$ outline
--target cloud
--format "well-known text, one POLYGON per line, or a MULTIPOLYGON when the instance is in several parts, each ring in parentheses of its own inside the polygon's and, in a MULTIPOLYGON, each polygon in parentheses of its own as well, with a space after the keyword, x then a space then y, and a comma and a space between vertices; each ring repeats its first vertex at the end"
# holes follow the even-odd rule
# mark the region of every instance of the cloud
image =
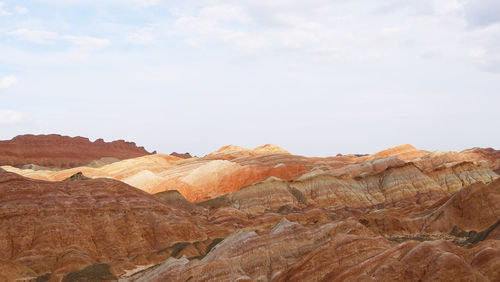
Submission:
POLYGON ((483 27, 491 25, 500 22, 500 2, 497 0, 472 0, 465 5, 465 13, 468 24, 473 27, 483 27))
POLYGON ((144 28, 142 29, 141 29, 136 32, 127 35, 127 42, 132 44, 143 45, 148 45, 153 44, 156 42, 156 38, 152 29, 150 28, 144 28))
POLYGON ((5 4, 2 2, 0 2, 0 16, 7 16, 11 14, 4 8, 5 4))
MULTIPOLYGON (((312 19, 315 12, 309 12, 305 15, 301 15, 299 10, 306 8, 299 5, 301 1, 291 1, 286 3, 282 1, 271 1, 264 3, 254 4, 250 1, 235 2, 221 1, 218 4, 204 7, 194 13, 184 14, 177 18, 175 24, 178 34, 186 35, 188 43, 200 45, 214 40, 233 47, 237 50, 253 54, 263 51, 275 50, 281 48, 300 48, 309 42, 319 43, 322 39, 319 34, 327 34, 327 29, 318 21, 312 19)), ((312 4, 319 2, 323 3, 323 1, 312 1, 312 4)))
POLYGON ((131 3, 139 6, 146 7, 150 7, 155 6, 161 3, 161 0, 127 0, 131 3))
POLYGON ((90 50, 98 49, 106 47, 110 44, 110 40, 101 38, 98 38, 86 36, 61 35, 60 39, 70 42, 79 48, 90 50))
POLYGON ((238 15, 222 12, 226 7, 212 7, 201 11, 200 15, 196 16, 187 16, 181 17, 176 20, 175 25, 178 34, 182 34, 187 38, 186 42, 191 45, 202 45, 215 39, 217 41, 224 44, 235 47, 237 50, 252 54, 269 47, 270 43, 267 38, 258 34, 223 26, 223 22, 230 21, 242 22, 243 17, 238 17, 238 15))
POLYGON ((18 29, 13 31, 9 32, 10 35, 20 38, 20 39, 40 44, 54 44, 56 40, 60 39, 60 35, 54 32, 40 30, 18 29))
POLYGON ((497 65, 500 42, 500 2, 496 0, 435 0, 417 1, 401 0, 377 1, 364 4, 357 1, 337 1, 315 0, 306 2, 297 0, 242 1, 214 0, 198 6, 177 11, 175 25, 176 34, 184 37, 188 44, 197 46, 224 45, 244 54, 258 55, 292 53, 309 60, 322 61, 374 61, 391 57, 406 60, 412 57, 419 58, 426 54, 433 54, 432 60, 453 61, 463 64, 471 64, 482 70, 495 70, 497 65), (468 25, 482 26, 480 30, 467 28, 468 25), (485 49, 479 59, 478 53, 471 50, 485 49))
POLYGON ((91 50, 107 47, 110 43, 110 40, 107 39, 85 36, 65 35, 54 32, 42 30, 32 30, 22 28, 24 29, 19 29, 9 32, 9 34, 18 38, 24 40, 40 44, 50 45, 54 45, 59 41, 65 41, 71 43, 75 47, 80 49, 91 50))
POLYGON ((30 11, 26 8, 21 6, 16 6, 11 10, 9 9, 8 11, 5 7, 5 4, 2 2, 0 2, 0 16, 10 16, 14 14, 12 13, 21 14, 25 14, 29 12, 30 11))
POLYGON ((25 14, 29 13, 29 9, 28 9, 25 7, 20 6, 16 6, 15 5, 14 10, 17 14, 25 14))
POLYGON ((6 89, 12 86, 17 83, 18 80, 17 79, 15 76, 6 76, 2 78, 0 78, 0 90, 2 89, 6 89))
POLYGON ((0 110, 0 124, 15 124, 20 122, 24 120, 25 116, 25 114, 21 112, 19 112, 8 110, 0 110))

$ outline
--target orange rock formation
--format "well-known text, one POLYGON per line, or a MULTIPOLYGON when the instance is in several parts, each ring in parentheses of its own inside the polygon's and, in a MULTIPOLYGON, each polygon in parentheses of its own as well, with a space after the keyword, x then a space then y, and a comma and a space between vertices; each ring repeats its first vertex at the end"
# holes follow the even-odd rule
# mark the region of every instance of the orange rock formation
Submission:
POLYGON ((87 164, 93 161, 106 157, 116 158, 121 160, 150 154, 142 147, 136 147, 135 143, 121 140, 115 141, 108 143, 103 141, 103 139, 98 139, 94 142, 89 141, 89 139, 82 137, 70 137, 53 134, 51 135, 21 135, 6 141, 0 141, 0 165, 8 165, 16 167, 20 167, 24 165, 33 164, 45 167, 66 168, 75 167, 87 164))
POLYGON ((253 150, 229 146, 205 157, 184 159, 161 154, 144 156, 112 163, 98 168, 82 167, 57 171, 19 169, 4 165, 7 172, 0 169, 0 280, 33 279, 59 281, 89 280, 154 281, 433 281, 500 281, 500 176, 494 171, 498 164, 498 153, 491 149, 473 149, 460 152, 425 152, 406 144, 373 155, 312 158, 293 155, 276 146, 267 145, 253 150))

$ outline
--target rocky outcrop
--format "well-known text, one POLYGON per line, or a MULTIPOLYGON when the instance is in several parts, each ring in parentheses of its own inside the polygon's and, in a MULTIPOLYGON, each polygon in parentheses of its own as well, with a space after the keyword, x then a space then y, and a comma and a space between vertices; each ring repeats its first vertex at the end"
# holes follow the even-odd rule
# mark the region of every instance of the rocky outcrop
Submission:
POLYGON ((267 281, 429 281, 442 280, 449 281, 464 279, 468 281, 497 281, 500 277, 500 273, 497 268, 500 262, 500 257, 496 256, 500 250, 500 241, 487 241, 469 249, 464 249, 444 240, 423 242, 411 241, 398 244, 376 235, 354 220, 339 221, 311 226, 306 226, 283 219, 267 233, 259 234, 252 231, 238 231, 217 244, 209 253, 200 260, 170 259, 151 271, 139 277, 135 281, 267 281))
POLYGON ((499 177, 491 168, 492 161, 468 160, 462 153, 422 152, 408 146, 392 149, 376 156, 345 156, 322 158, 295 156, 265 146, 260 155, 236 148, 227 148, 212 156, 186 159, 161 154, 149 155, 112 163, 98 168, 84 167, 56 171, 44 170, 23 170, 7 166, 5 170, 18 172, 28 177, 44 179, 52 182, 26 178, 0 169, 0 280, 33 279, 59 281, 117 279, 125 281, 417 281, 449 280, 498 281, 500 277, 500 218, 499 177))
POLYGON ((460 153, 466 156, 466 158, 472 161, 481 162, 485 163, 489 168, 498 173, 500 172, 500 150, 496 150, 492 148, 472 148, 474 149, 465 150, 460 153))
POLYGON ((191 154, 187 152, 185 153, 180 153, 174 152, 170 154, 172 156, 184 159, 187 159, 192 158, 191 154))
MULTIPOLYGON (((4 168, 31 178, 54 181, 64 180, 79 171, 89 178, 108 177, 119 180, 150 193, 157 193, 169 190, 177 190, 190 202, 199 202, 237 191, 244 187, 255 184, 269 177, 275 177, 286 180, 296 179, 302 175, 309 177, 322 174, 324 179, 315 181, 312 185, 330 188, 314 191, 323 195, 311 195, 312 203, 325 205, 329 202, 336 206, 352 204, 347 199, 354 199, 363 206, 385 204, 391 201, 379 201, 383 194, 373 192, 379 185, 374 183, 378 180, 368 176, 384 173, 390 177, 385 180, 383 189, 394 189, 394 194, 389 190, 384 195, 390 198, 395 196, 398 201, 405 197, 412 197, 416 192, 425 193, 431 183, 441 188, 433 189, 453 193, 462 187, 478 182, 488 183, 499 176, 492 171, 495 154, 490 152, 486 161, 478 159, 479 154, 475 148, 474 153, 438 152, 431 153, 417 149, 410 145, 397 146, 369 156, 358 157, 351 155, 337 157, 313 158, 292 155, 286 151, 274 145, 265 145, 252 150, 230 145, 202 158, 194 158, 184 159, 172 156, 159 154, 145 156, 113 163, 97 168, 77 168, 58 171, 42 170, 18 170, 8 167, 4 168), (376 198, 355 195, 352 191, 360 191, 361 195, 367 191, 376 198), (405 173, 398 175, 393 173, 407 165, 405 173), (405 184, 396 189, 397 181, 405 184), (410 183, 415 187, 406 187, 410 183), (428 183, 420 186, 422 181, 428 183), (358 181, 365 178, 366 182, 358 181), (330 191, 334 191, 335 197, 330 191)), ((297 185, 304 182, 304 178, 297 180, 297 185)))
POLYGON ((80 166, 105 157, 112 157, 120 160, 137 157, 150 154, 142 147, 138 147, 132 142, 128 142, 121 140, 110 142, 104 142, 102 138, 92 142, 87 138, 81 137, 70 137, 53 134, 51 135, 21 135, 6 141, 0 141, 0 165, 7 165, 17 167, 21 167, 24 165, 33 164, 44 167, 68 168, 80 166))
POLYGON ((427 171, 426 175, 430 177, 445 190, 451 193, 455 192, 461 188, 476 183, 489 183, 498 178, 500 176, 488 168, 483 166, 479 166, 471 162, 461 162, 459 163, 450 163, 437 167, 430 171, 427 171))
POLYGON ((218 202, 225 206, 231 206, 249 214, 260 214, 271 210, 276 211, 282 207, 301 208, 311 205, 336 210, 347 208, 358 208, 365 209, 389 206, 394 206, 397 202, 410 201, 416 201, 420 204, 436 202, 440 199, 449 197, 450 193, 474 183, 489 183, 500 177, 490 170, 467 162, 448 167, 449 171, 440 168, 425 174, 412 163, 408 163, 385 169, 381 172, 355 177, 345 176, 335 176, 322 172, 313 172, 292 180, 284 180, 273 177, 231 193, 208 201, 201 204, 209 207, 218 202))
MULTIPOLYGON (((180 241, 202 241, 208 238, 205 230, 209 223, 202 217, 194 217, 188 211, 168 205, 148 194, 121 182, 109 179, 94 179, 82 181, 50 182, 28 179, 12 173, 1 173, 0 178, 0 260, 23 266, 38 275, 49 273, 56 276, 71 272, 96 263, 107 263, 111 265, 114 273, 119 274, 125 269, 141 264, 147 264, 161 259, 162 254, 155 254, 156 251, 180 241)), ((19 268, 21 272, 26 273, 27 269, 19 268)), ((213 228, 210 233, 218 233, 213 228)), ((2 274, 9 277, 14 274, 2 274)))
POLYGON ((390 244, 386 241, 372 237, 339 234, 327 244, 315 250, 274 277, 272 281, 398 281, 497 281, 500 277, 500 273, 497 268, 500 263, 500 257, 494 255, 500 251, 500 242, 489 242, 471 249, 465 249, 458 247, 447 241, 441 240, 420 243, 415 241, 406 242, 399 245, 390 244))
POLYGON ((434 231, 458 233, 462 231, 473 231, 480 232, 495 224, 500 218, 500 179, 499 179, 488 185, 479 182, 463 188, 459 190, 444 204, 433 212, 429 217, 424 228, 428 232, 434 231))
POLYGON ((316 226, 313 228, 290 222, 286 220, 282 220, 271 230, 266 234, 260 235, 253 231, 238 231, 228 237, 218 244, 201 260, 167 261, 160 271, 154 271, 138 279, 137 281, 185 281, 191 279, 195 281, 249 281, 253 280, 268 281, 286 267, 313 250, 327 243, 337 233, 357 234, 369 231, 360 224, 354 221, 330 223, 316 226), (212 269, 218 269, 214 273, 212 269))
POLYGON ((270 164, 254 161, 243 163, 225 160, 197 159, 199 158, 183 159, 168 155, 156 154, 126 160, 97 168, 82 167, 57 171, 29 170, 22 170, 10 167, 3 167, 13 172, 32 178, 53 181, 61 181, 78 172, 82 172, 85 176, 93 178, 108 177, 116 179, 150 193, 157 193, 168 190, 177 190, 190 201, 197 202, 239 190, 240 188, 257 182, 271 176, 289 179, 296 178, 309 170, 302 164, 295 162, 270 164))
POLYGON ((253 149, 249 149, 238 146, 232 145, 228 145, 224 146, 218 150, 207 155, 206 158, 215 159, 224 159, 229 160, 234 159, 239 157, 243 157, 263 155, 276 154, 290 154, 289 152, 278 146, 273 144, 265 144, 267 145, 260 146, 253 149))
POLYGON ((62 181, 77 181, 88 180, 92 178, 89 178, 85 176, 84 176, 82 172, 77 172, 77 173, 62 181))
MULTIPOLYGON (((413 199, 411 206, 417 208, 412 213, 407 210, 406 204, 377 209, 377 216, 384 218, 384 214, 393 212, 401 219, 416 224, 415 231, 410 224, 393 226, 401 231, 420 232, 414 236, 386 238, 379 233, 380 229, 374 228, 364 221, 363 214, 350 213, 351 218, 331 221, 332 215, 314 224, 302 224, 283 218, 272 227, 265 229, 239 230, 216 245, 202 258, 189 260, 181 258, 168 260, 159 266, 137 277, 137 281, 204 281, 208 280, 241 281, 440 281, 464 280, 469 281, 497 281, 500 277, 500 242, 498 238, 500 203, 498 196, 500 189, 500 179, 487 185, 479 183, 461 189, 453 196, 449 196, 428 205, 418 202, 418 197, 413 199), (464 234, 454 234, 458 228, 468 234, 475 234, 463 230, 480 229, 492 224, 488 229, 472 241, 468 238, 460 241, 464 234), (467 243, 468 248, 463 248, 463 243, 467 243)), ((265 214, 253 219, 254 223, 261 221, 265 214)), ((301 213, 306 209, 297 208, 294 212, 301 213)), ((217 210, 228 209, 221 205, 217 210)), ((285 217, 290 218, 293 212, 285 217)))
POLYGON ((429 154, 429 151, 421 150, 416 149, 415 147, 409 144, 395 146, 379 152, 372 155, 368 156, 368 158, 384 158, 390 156, 395 157, 404 161, 410 161, 424 156, 429 154))

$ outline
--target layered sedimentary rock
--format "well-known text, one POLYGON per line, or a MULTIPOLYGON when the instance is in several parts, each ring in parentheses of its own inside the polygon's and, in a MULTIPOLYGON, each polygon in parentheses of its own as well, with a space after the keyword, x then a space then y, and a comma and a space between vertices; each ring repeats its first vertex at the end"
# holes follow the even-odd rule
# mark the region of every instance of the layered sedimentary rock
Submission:
MULTIPOLYGON (((156 259, 153 255, 153 250, 158 250, 178 241, 202 241, 207 239, 207 234, 204 228, 209 223, 202 217, 193 217, 188 211, 168 205, 148 194, 121 182, 109 179, 96 179, 61 182, 49 182, 24 178, 13 173, 4 172, 0 174, 0 261, 6 261, 23 266, 39 275, 50 273, 57 276, 79 269, 84 266, 99 263, 109 263, 117 273, 126 268, 139 264, 147 264, 156 259)), ((1 272, 0 275, 9 276, 1 272)))
POLYGON ((292 180, 284 180, 272 177, 265 180, 232 193, 201 203, 208 207, 215 205, 231 206, 249 214, 258 214, 268 210, 277 210, 282 207, 301 208, 311 205, 332 209, 353 208, 367 208, 391 206, 406 200, 415 200, 422 204, 426 202, 432 203, 444 197, 449 197, 450 193, 474 183, 489 183, 500 177, 491 170, 476 166, 470 163, 463 163, 450 167, 450 171, 441 169, 425 174, 412 163, 387 168, 381 172, 368 174, 356 177, 344 176, 334 176, 324 172, 310 173, 292 180))
POLYGON ((500 277, 499 265, 500 259, 497 255, 500 250, 500 242, 496 241, 486 242, 471 249, 464 249, 444 240, 440 240, 420 243, 416 241, 405 242, 399 245, 392 244, 382 239, 364 236, 356 236, 340 234, 326 245, 315 250, 287 269, 273 277, 272 281, 302 281, 306 280, 319 281, 497 281, 500 277))
POLYGON ((187 152, 185 153, 180 153, 174 152, 170 154, 172 156, 184 159, 187 159, 192 158, 191 154, 187 152))
POLYGON ((458 191, 444 204, 429 215, 424 228, 427 231, 434 231, 449 232, 455 230, 456 234, 460 231, 475 231, 479 232, 484 230, 496 223, 500 218, 500 179, 488 185, 479 182, 463 188, 458 191))
POLYGON ((105 157, 114 158, 121 160, 150 154, 142 147, 137 147, 135 143, 121 140, 110 142, 104 142, 102 138, 92 142, 87 138, 81 137, 70 137, 53 134, 51 135, 20 135, 10 140, 0 141, 0 165, 8 165, 16 167, 31 164, 46 167, 67 168, 80 166, 105 157))
POLYGON ((484 183, 488 183, 499 177, 498 174, 486 167, 477 165, 471 162, 462 162, 458 163, 451 163, 443 165, 425 173, 430 177, 445 190, 451 193, 453 193, 459 189, 479 182, 484 183))
POLYGON ((322 158, 311 158, 292 155, 278 147, 268 145, 252 150, 229 146, 205 157, 184 159, 173 156, 156 154, 116 162, 96 168, 82 167, 57 171, 4 168, 29 177, 53 181, 34 180, 0 170, 0 279, 12 280, 33 278, 72 281, 79 279, 90 281, 121 279, 125 281, 417 281, 449 280, 498 281, 500 276, 500 178, 494 171, 496 159, 495 152, 476 149, 462 152, 425 152, 408 145, 400 146, 369 156, 352 155, 322 158))
POLYGON ((94 178, 101 177, 109 177, 119 180, 150 193, 156 193, 168 190, 179 190, 189 201, 198 202, 220 195, 236 191, 243 187, 257 182, 271 176, 289 179, 296 178, 309 170, 301 163, 296 162, 269 164, 257 161, 252 161, 247 163, 218 159, 193 158, 183 159, 168 155, 156 154, 126 160, 97 168, 81 167, 59 171, 39 170, 23 170, 5 166, 4 168, 27 177, 44 180, 55 181, 61 181, 78 172, 82 172, 85 176, 94 178))
POLYGON ((433 281, 440 280, 451 281, 463 279, 467 281, 497 281, 500 277, 499 264, 500 240, 488 240, 468 249, 461 248, 448 241, 442 240, 424 242, 410 241, 397 244, 373 233, 354 220, 336 221, 329 223, 306 226, 283 219, 267 233, 259 234, 252 231, 238 231, 217 244, 207 255, 200 259, 189 260, 185 258, 171 258, 156 268, 137 277, 135 281, 304 281, 433 281))
POLYGON ((467 159, 474 161, 483 162, 491 169, 500 174, 500 150, 496 150, 492 148, 472 148, 474 149, 465 150, 460 153, 465 155, 467 159))
POLYGON ((412 162, 414 169, 407 174, 418 175, 425 174, 444 190, 451 193, 464 186, 479 181, 486 183, 498 175, 492 171, 496 164, 495 154, 490 152, 487 159, 479 159, 478 149, 466 153, 446 152, 429 152, 417 149, 410 145, 397 146, 372 155, 359 157, 352 155, 322 158, 312 158, 293 155, 275 145, 265 145, 252 150, 230 145, 223 148, 202 158, 183 159, 172 156, 157 154, 113 163, 96 169, 84 167, 60 171, 40 170, 18 170, 8 167, 4 168, 32 178, 55 181, 63 180, 80 171, 89 177, 109 177, 119 180, 150 193, 156 193, 168 190, 177 190, 191 202, 199 202, 225 194, 237 191, 243 187, 257 183, 269 177, 277 177, 283 179, 294 179, 304 174, 324 174, 344 179, 349 187, 349 181, 357 183, 353 178, 381 173, 391 168, 400 167, 412 162))
POLYGON ((260 146, 253 149, 253 150, 233 145, 229 145, 225 146, 214 152, 207 155, 206 158, 217 159, 228 159, 228 160, 240 157, 256 156, 260 155, 277 154, 290 154, 289 152, 276 145, 272 144, 265 144, 267 145, 260 146))
POLYGON ((353 234, 367 232, 361 224, 352 221, 319 225, 314 228, 304 226, 284 219, 266 234, 259 235, 253 231, 237 231, 217 245, 201 260, 171 260, 164 263, 159 269, 141 277, 137 281, 185 281, 191 279, 198 281, 249 281, 254 280, 267 281, 300 257, 325 244, 337 233, 349 233, 353 234), (217 269, 216 273, 211 271, 217 269))
POLYGON ((402 160, 407 161, 414 160, 414 159, 422 157, 429 154, 430 152, 429 151, 421 150, 416 149, 415 147, 409 144, 405 144, 403 145, 395 146, 385 150, 379 152, 369 156, 366 157, 369 158, 382 158, 390 156, 392 156, 402 160))

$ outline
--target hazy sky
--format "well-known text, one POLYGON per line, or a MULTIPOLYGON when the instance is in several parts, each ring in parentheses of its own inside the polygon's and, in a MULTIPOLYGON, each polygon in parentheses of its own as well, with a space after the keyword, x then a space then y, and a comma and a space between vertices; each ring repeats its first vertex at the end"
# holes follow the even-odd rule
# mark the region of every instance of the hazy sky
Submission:
POLYGON ((346 0, 209 0, 205 1, 131 0, 0 0, 0 140, 24 133, 52 133, 110 140, 125 139, 159 152, 186 151, 202 155, 229 143, 252 148, 267 143, 275 143, 296 154, 324 156, 339 153, 371 153, 400 143, 410 143, 422 149, 459 150, 475 146, 500 148, 499 112, 500 106, 500 0, 392 0, 368 1, 346 0))

